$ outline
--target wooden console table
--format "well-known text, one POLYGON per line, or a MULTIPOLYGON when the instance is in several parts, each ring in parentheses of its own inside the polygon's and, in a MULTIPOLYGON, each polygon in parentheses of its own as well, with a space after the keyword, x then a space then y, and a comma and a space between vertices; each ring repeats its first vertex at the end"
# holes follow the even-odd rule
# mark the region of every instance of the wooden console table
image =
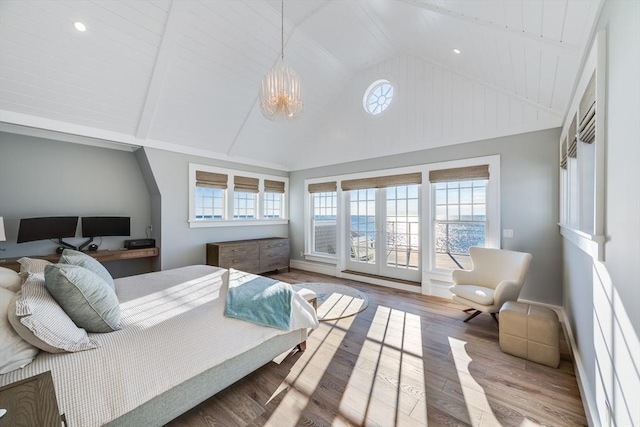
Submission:
MULTIPOLYGON (((153 248, 104 250, 89 252, 82 252, 101 262, 105 262, 132 259, 157 257, 159 254, 159 248, 155 247, 153 248)), ((17 260, 23 257, 16 257, 3 260, 0 260, 0 266, 20 272, 20 265, 17 260)), ((36 256, 30 256, 30 258, 44 259, 53 263, 59 262, 60 254, 50 254, 52 255, 36 256)))

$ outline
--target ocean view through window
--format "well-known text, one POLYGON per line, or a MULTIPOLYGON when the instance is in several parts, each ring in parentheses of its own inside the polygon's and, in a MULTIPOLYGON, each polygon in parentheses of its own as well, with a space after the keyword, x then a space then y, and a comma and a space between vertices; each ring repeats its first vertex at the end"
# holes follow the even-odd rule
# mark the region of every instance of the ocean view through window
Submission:
POLYGON ((487 180, 483 179, 462 181, 440 182, 433 184, 434 189, 435 211, 434 217, 435 249, 436 256, 435 261, 436 268, 451 269, 470 269, 472 266, 469 255, 469 246, 486 246, 486 192, 487 180))

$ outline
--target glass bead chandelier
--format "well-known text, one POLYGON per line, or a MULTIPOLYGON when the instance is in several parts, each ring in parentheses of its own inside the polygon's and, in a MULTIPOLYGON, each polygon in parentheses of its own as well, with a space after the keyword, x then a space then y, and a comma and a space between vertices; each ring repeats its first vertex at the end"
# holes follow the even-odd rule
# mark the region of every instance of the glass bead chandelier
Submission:
POLYGON ((303 105, 300 81, 296 72, 289 67, 284 65, 284 0, 281 0, 281 59, 278 65, 271 69, 265 78, 261 81, 259 90, 260 106, 263 116, 268 119, 274 121, 286 120, 291 121, 299 119, 303 111, 303 105))

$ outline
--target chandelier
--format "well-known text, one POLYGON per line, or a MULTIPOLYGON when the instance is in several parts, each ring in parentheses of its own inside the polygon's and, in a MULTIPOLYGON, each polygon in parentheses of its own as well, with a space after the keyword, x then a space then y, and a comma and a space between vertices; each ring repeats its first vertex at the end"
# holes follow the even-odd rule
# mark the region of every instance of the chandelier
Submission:
POLYGON ((290 68, 284 65, 284 0, 281 0, 281 56, 280 63, 270 70, 266 77, 261 81, 259 90, 260 106, 263 116, 268 119, 274 121, 285 120, 292 121, 300 118, 303 111, 303 106, 300 82, 297 73, 290 68))

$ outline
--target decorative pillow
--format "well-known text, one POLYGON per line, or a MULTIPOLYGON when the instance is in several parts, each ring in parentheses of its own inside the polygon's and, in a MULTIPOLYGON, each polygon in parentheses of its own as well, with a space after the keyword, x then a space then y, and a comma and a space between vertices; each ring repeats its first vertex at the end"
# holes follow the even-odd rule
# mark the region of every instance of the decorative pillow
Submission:
POLYGON ((14 329, 23 339, 42 350, 53 353, 68 351, 73 352, 92 349, 99 347, 99 343, 89 338, 85 330, 78 328, 50 294, 45 287, 44 275, 36 274, 30 274, 22 286, 21 291, 15 296, 15 310, 12 304, 9 309, 9 320, 14 329))
POLYGON ((44 274, 44 268, 52 263, 48 261, 43 259, 23 257, 18 260, 18 262, 21 266, 19 276, 21 277, 23 284, 25 280, 26 281, 29 274, 44 274))
POLYGON ((98 261, 92 257, 81 252, 69 249, 65 249, 62 254, 59 263, 64 264, 76 265, 81 266, 91 271, 100 277, 110 286, 112 290, 115 290, 114 280, 106 268, 98 261))
POLYGON ((12 327, 8 320, 8 311, 12 300, 16 294, 8 289, 0 287, 0 342, 2 343, 0 347, 0 374, 4 374, 22 368, 33 361, 40 349, 33 346, 19 336, 12 327))
POLYGON ((0 288, 4 288, 9 290, 14 293, 19 291, 22 281, 18 273, 10 269, 4 267, 0 267, 0 288))
POLYGON ((120 306, 115 292, 100 276, 86 268, 78 265, 62 264, 53 264, 45 267, 45 285, 48 291, 78 327, 83 328, 89 332, 98 332, 105 333, 120 329, 120 306))

